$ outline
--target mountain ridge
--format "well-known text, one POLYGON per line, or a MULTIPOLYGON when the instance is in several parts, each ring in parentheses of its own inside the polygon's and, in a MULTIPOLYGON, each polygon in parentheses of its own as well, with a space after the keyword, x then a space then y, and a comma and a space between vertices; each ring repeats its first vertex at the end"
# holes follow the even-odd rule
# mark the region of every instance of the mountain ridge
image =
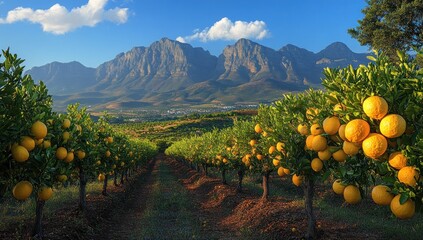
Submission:
POLYGON ((115 58, 101 64, 96 68, 86 67, 76 61, 65 63, 54 62, 38 67, 34 67, 27 71, 36 80, 43 80, 55 98, 55 105, 62 108, 66 104, 78 101, 85 105, 99 105, 100 107, 129 105, 133 107, 139 103, 140 108, 147 105, 163 106, 181 105, 185 106, 209 103, 231 105, 246 103, 253 103, 270 102, 280 97, 282 92, 293 91, 301 91, 310 87, 321 87, 321 80, 323 68, 328 67, 344 67, 350 65, 356 66, 367 63, 367 53, 354 53, 343 43, 336 41, 317 53, 289 44, 277 50, 270 48, 247 39, 240 39, 232 45, 227 45, 219 56, 215 56, 205 49, 166 38, 163 38, 147 47, 134 47, 128 51, 117 54, 115 58))

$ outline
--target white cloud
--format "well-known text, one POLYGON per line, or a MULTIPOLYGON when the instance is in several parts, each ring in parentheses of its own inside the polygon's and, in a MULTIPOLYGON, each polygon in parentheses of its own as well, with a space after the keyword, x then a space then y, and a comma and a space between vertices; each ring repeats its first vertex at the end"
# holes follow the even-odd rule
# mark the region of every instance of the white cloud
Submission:
POLYGON ((89 0, 87 4, 76 8, 74 8, 69 11, 63 6, 57 3, 48 9, 35 9, 19 7, 9 11, 6 18, 0 18, 0 24, 9 24, 20 21, 28 21, 40 24, 44 32, 50 32, 54 34, 64 34, 75 29, 85 26, 93 27, 100 22, 105 21, 111 21, 119 24, 127 22, 128 16, 128 8, 116 8, 105 10, 105 6, 108 0, 89 0))
POLYGON ((212 26, 201 31, 198 29, 194 30, 194 34, 189 36, 183 37, 179 36, 176 40, 182 42, 188 42, 199 39, 199 40, 204 42, 216 40, 237 40, 241 38, 247 38, 262 39, 269 36, 270 32, 267 30, 265 22, 256 20, 251 22, 239 21, 232 22, 231 20, 226 17, 224 17, 212 26))

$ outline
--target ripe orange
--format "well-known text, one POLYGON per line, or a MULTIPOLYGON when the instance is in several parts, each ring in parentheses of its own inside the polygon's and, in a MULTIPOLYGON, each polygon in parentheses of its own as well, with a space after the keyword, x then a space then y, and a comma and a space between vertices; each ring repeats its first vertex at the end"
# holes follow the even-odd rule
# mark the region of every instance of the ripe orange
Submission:
POLYGON ((15 185, 12 191, 14 197, 18 200, 25 200, 31 195, 33 188, 32 184, 28 181, 21 181, 15 185))
POLYGON ((327 147, 327 140, 324 136, 320 135, 317 135, 316 137, 315 135, 312 141, 312 149, 315 151, 322 151, 326 149, 327 147))
POLYGON ((312 171, 319 172, 322 170, 323 166, 323 162, 318 158, 314 158, 311 162, 311 168, 314 170, 312 171))
POLYGON ((67 156, 65 157, 64 161, 68 163, 72 162, 74 159, 74 153, 72 152, 67 152, 67 156))
POLYGON ((418 171, 417 171, 415 167, 411 166, 408 166, 401 168, 398 173, 398 180, 402 183, 406 184, 406 185, 414 187, 416 186, 420 176, 418 171))
POLYGON ((11 148, 13 149, 11 150, 13 159, 18 162, 24 162, 28 160, 29 158, 29 154, 28 150, 25 147, 18 145, 11 148))
POLYGON ((314 124, 310 127, 310 133, 315 136, 318 135, 322 134, 324 130, 323 129, 320 125, 321 124, 316 123, 314 124))
POLYGON ((252 140, 251 139, 249 143, 251 147, 254 147, 257 143, 257 141, 253 139, 252 140))
POLYGON ((362 146, 363 151, 365 155, 371 158, 376 159, 377 159, 385 153, 387 149, 388 145, 386 138, 382 135, 377 133, 370 133, 367 138, 363 141, 362 146))
POLYGON ((395 196, 391 193, 390 192, 390 188, 384 185, 378 185, 374 187, 373 188, 371 194, 373 200, 376 204, 381 205, 387 206, 390 205, 391 202, 394 197, 395 196))
POLYGON ((113 137, 109 136, 108 138, 107 136, 107 141, 109 144, 113 143, 113 139, 114 141, 113 137))
POLYGON ((281 161, 277 159, 273 159, 272 162, 272 163, 274 166, 278 166, 280 162, 281 161))
POLYGON ((370 126, 365 120, 359 119, 355 119, 349 122, 348 122, 345 128, 345 136, 348 141, 353 142, 360 142, 362 141, 369 135, 370 131, 370 126))
POLYGON ((354 156, 355 155, 359 152, 360 148, 355 144, 348 141, 344 141, 343 144, 343 150, 345 153, 346 154, 350 156, 354 156))
POLYGON ((283 152, 284 151, 285 143, 281 142, 278 142, 276 146, 276 148, 279 152, 283 152))
POLYGON ((64 119, 62 124, 62 128, 65 129, 69 128, 71 124, 71 121, 68 119, 64 119))
POLYGON ((33 135, 35 139, 41 139, 46 137, 47 135, 47 127, 44 123, 40 121, 36 121, 31 127, 31 134, 33 135))
POLYGON ((379 125, 380 132, 385 136, 389 138, 395 138, 400 136, 405 132, 406 128, 406 122, 404 118, 400 115, 396 114, 389 114, 382 119, 379 125))
POLYGON ((339 118, 335 116, 334 116, 326 118, 323 122, 323 126, 324 132, 328 134, 329 135, 333 135, 337 133, 340 126, 341 125, 340 122, 339 118))
POLYGON ((279 167, 277 171, 277 174, 282 177, 283 176, 285 175, 284 170, 284 168, 283 167, 279 167))
POLYGON ((294 174, 292 177, 292 181, 295 186, 299 187, 302 183, 303 177, 301 176, 296 175, 298 174, 294 174))
POLYGON ((373 119, 379 120, 383 118, 388 112, 388 104, 384 98, 377 96, 372 96, 365 99, 362 106, 363 106, 363 110, 367 116, 373 119))
POLYGON ((342 184, 341 180, 339 179, 337 179, 337 180, 333 182, 332 187, 333 190, 336 194, 341 195, 342 195, 346 186, 342 184))
POLYGON ((283 169, 283 170, 286 175, 289 175, 290 173, 290 169, 286 168, 283 169))
POLYGON ((264 159, 264 156, 260 154, 257 154, 256 156, 257 160, 261 161, 262 160, 264 159))
POLYGON ((66 158, 67 154, 67 149, 63 147, 59 147, 58 149, 57 147, 56 154, 56 158, 60 160, 64 160, 66 158))
POLYGON ((345 130, 346 124, 342 124, 339 128, 338 130, 338 134, 341 139, 345 141, 347 141, 347 138, 345 136, 345 130))
POLYGON ((413 200, 409 199, 403 204, 401 206, 400 199, 401 195, 399 194, 392 199, 392 200, 390 204, 390 208, 392 212, 397 218, 402 219, 408 219, 413 217, 415 213, 415 203, 413 200))
POLYGON ((326 150, 320 151, 318 153, 319 160, 320 159, 323 161, 325 161, 329 160, 332 155, 332 154, 329 149, 329 148, 324 149, 326 150))
POLYGON ((389 155, 389 165, 394 168, 394 169, 399 170, 406 166, 407 164, 407 158, 401 153, 403 152, 398 151, 396 152, 394 152, 389 155))
POLYGON ((260 125, 258 124, 256 124, 254 128, 255 132, 258 133, 262 133, 263 131, 260 125))
POLYGON ((20 141, 20 145, 24 147, 29 151, 32 151, 35 147, 35 140, 32 138, 28 136, 24 136, 22 137, 21 137, 20 141))
POLYGON ((308 137, 307 135, 306 141, 306 145, 307 149, 311 150, 313 149, 312 146, 313 148, 312 144, 314 136, 315 135, 309 135, 308 137))
POLYGON ((105 154, 107 156, 105 157, 110 157, 111 155, 111 153, 108 149, 105 154))
POLYGON ((343 150, 344 149, 339 149, 339 150, 333 153, 332 156, 335 160, 339 162, 343 162, 347 159, 347 155, 346 154, 343 150))
POLYGON ((297 131, 302 135, 308 135, 309 133, 308 126, 305 124, 299 124, 297 128, 297 131))
POLYGON ((44 201, 46 201, 51 198, 51 197, 53 193, 53 192, 51 187, 42 187, 38 194, 38 199, 44 201))
POLYGON ((346 186, 343 192, 344 200, 348 203, 352 204, 356 204, 360 202, 361 200, 361 194, 359 190, 359 188, 354 185, 349 185, 347 186, 346 186))
POLYGON ((273 154, 275 152, 276 148, 275 146, 270 146, 268 152, 269 154, 273 154))
POLYGON ((79 160, 80 159, 81 160, 85 158, 86 154, 84 151, 80 150, 79 149, 76 153, 79 160))

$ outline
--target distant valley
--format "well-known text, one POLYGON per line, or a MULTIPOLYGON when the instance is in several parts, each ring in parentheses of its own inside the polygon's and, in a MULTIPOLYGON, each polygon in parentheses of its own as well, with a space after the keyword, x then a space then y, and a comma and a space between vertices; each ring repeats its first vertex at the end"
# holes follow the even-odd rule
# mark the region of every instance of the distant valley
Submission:
POLYGON ((164 38, 153 43, 148 47, 136 47, 125 53, 120 53, 113 59, 95 68, 86 67, 78 62, 61 63, 55 62, 30 69, 26 73, 31 75, 34 80, 44 82, 53 96, 55 109, 64 109, 67 104, 79 102, 83 105, 99 109, 133 109, 147 107, 180 107, 198 105, 228 106, 254 104, 270 102, 281 97, 281 93, 301 91, 310 87, 319 88, 321 84, 322 72, 324 67, 344 67, 350 65, 368 64, 367 53, 354 53, 345 44, 338 42, 331 44, 320 52, 316 53, 291 45, 287 45, 278 50, 275 50, 246 39, 240 39, 233 45, 228 45, 218 57, 212 55, 207 51, 201 48, 195 48, 188 44, 164 38))

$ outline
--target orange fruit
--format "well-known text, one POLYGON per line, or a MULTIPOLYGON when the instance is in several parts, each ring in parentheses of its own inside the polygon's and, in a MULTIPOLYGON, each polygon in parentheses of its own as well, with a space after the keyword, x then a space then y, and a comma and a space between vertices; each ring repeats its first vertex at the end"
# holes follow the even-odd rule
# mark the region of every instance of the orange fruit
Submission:
POLYGON ((285 175, 284 170, 284 168, 283 167, 279 167, 277 171, 277 174, 282 177, 283 176, 285 175))
POLYGON ((107 156, 105 157, 110 157, 111 155, 111 153, 108 149, 105 154, 107 156))
POLYGON ((286 175, 289 175, 290 173, 290 169, 286 168, 283 169, 283 170, 286 175))
POLYGON ((40 121, 36 121, 31 127, 31 131, 32 137, 33 135, 35 139, 41 139, 46 137, 47 135, 47 127, 44 123, 40 121))
POLYGON ((251 139, 249 143, 251 147, 254 147, 257 143, 257 141, 253 139, 252 140, 251 139))
POLYGON ((62 138, 64 141, 65 142, 69 140, 70 138, 70 133, 67 131, 66 131, 62 133, 62 138))
POLYGON ((323 161, 325 161, 329 160, 332 155, 332 154, 329 149, 329 148, 324 149, 326 150, 320 151, 318 153, 319 160, 320 159, 323 161))
POLYGON ((98 175, 98 181, 104 181, 105 179, 105 175, 101 173, 98 175))
POLYGON ((409 186, 415 187, 420 176, 418 171, 417 171, 415 167, 411 166, 407 166, 402 168, 401 168, 398 173, 398 179, 400 182, 405 184, 409 186))
POLYGON ((312 140, 312 149, 315 151, 322 151, 326 149, 327 147, 327 139, 321 135, 316 135, 318 136, 314 136, 314 138, 312 140))
POLYGON ((365 155, 371 158, 376 159, 377 159, 385 153, 387 149, 388 145, 386 138, 382 135, 377 133, 370 133, 367 138, 363 141, 362 146, 363 151, 365 155))
POLYGON ((11 148, 13 149, 11 150, 13 159, 18 162, 24 162, 28 160, 29 158, 29 154, 28 150, 25 147, 18 145, 11 148))
POLYGON ((347 141, 347 138, 345 136, 345 130, 346 124, 342 124, 339 128, 338 130, 338 134, 341 139, 345 141, 347 141))
POLYGON ((302 135, 308 135, 309 133, 308 126, 305 124, 299 124, 297 127, 297 131, 302 135))
POLYGON ((18 200, 25 200, 31 195, 33 188, 32 184, 28 181, 21 181, 15 185, 12 191, 14 197, 18 200))
POLYGON ((345 136, 348 141, 353 142, 360 142, 362 141, 369 135, 370 131, 370 126, 365 120, 359 119, 354 119, 347 123, 345 127, 345 136))
POLYGON ((109 144, 113 143, 114 139, 113 141, 113 137, 109 136, 108 138, 107 136, 107 141, 109 144))
POLYGON ((333 153, 332 152, 332 156, 336 161, 340 162, 344 162, 347 158, 347 156, 346 153, 342 150, 344 149, 339 149, 339 150, 333 153))
POLYGON ((344 190, 346 186, 342 184, 341 180, 339 179, 337 179, 337 180, 333 182, 332 187, 333 190, 336 194, 341 195, 342 195, 344 190))
POLYGON ((404 118, 400 115, 396 114, 390 114, 386 116, 380 121, 379 128, 381 133, 385 136, 389 138, 395 138, 400 136, 405 132, 406 128, 406 122, 404 118))
POLYGON ((311 168, 314 170, 312 171, 319 172, 322 170, 323 166, 323 162, 318 158, 314 158, 311 162, 311 168))
POLYGON ((387 206, 390 205, 391 202, 394 197, 395 196, 391 193, 390 192, 390 188, 384 185, 378 185, 374 187, 373 188, 371 194, 373 200, 376 204, 381 205, 387 206))
POLYGON ((349 185, 347 186, 346 186, 343 192, 344 200, 348 203, 352 204, 356 204, 360 202, 361 200, 361 194, 359 190, 359 188, 354 185, 349 185))
POLYGON ((285 143, 281 142, 278 142, 276 146, 276 148, 279 152, 283 152, 284 151, 285 143))
POLYGON ((406 166, 407 164, 407 158, 401 153, 403 152, 398 151, 396 152, 394 152, 389 155, 389 165, 394 168, 394 169, 399 170, 406 166))
POLYGON ((334 116, 326 118, 323 122, 323 126, 324 132, 328 134, 329 135, 333 135, 337 133, 340 126, 341 125, 340 122, 339 118, 335 116, 334 116))
POLYGON ((50 140, 46 140, 44 141, 43 142, 43 148, 46 149, 51 147, 51 141, 50 140))
POLYGON ((303 177, 301 176, 296 175, 298 174, 294 174, 292 177, 292 181, 295 186, 299 187, 302 183, 303 177))
POLYGON ((35 140, 32 138, 28 136, 24 136, 22 137, 21 137, 20 141, 20 145, 24 147, 29 151, 32 151, 35 147, 35 140))
POLYGON ((74 159, 74 153, 72 152, 67 152, 67 156, 63 160, 68 163, 72 162, 74 159))
POLYGON ((261 161, 262 160, 264 159, 264 156, 260 154, 257 154, 256 156, 257 160, 261 161))
POLYGON ((276 148, 275 146, 270 146, 268 152, 269 154, 273 154, 275 152, 276 148))
POLYGON ((323 129, 320 125, 321 124, 316 123, 314 124, 310 127, 310 131, 311 135, 315 135, 314 136, 322 134, 324 130, 323 129))
POLYGON ((355 155, 359 152, 360 148, 355 144, 347 141, 344 141, 343 144, 343 148, 342 148, 345 153, 346 154, 350 156, 354 156, 355 155))
POLYGON ((365 99, 362 106, 364 111, 367 116, 373 119, 379 120, 383 118, 388 112, 388 104, 384 98, 377 96, 372 96, 365 99))
POLYGON ((62 128, 65 129, 69 128, 71 124, 71 121, 68 119, 64 119, 62 124, 62 128))
POLYGON ((46 201, 51 198, 51 197, 53 193, 53 192, 51 187, 42 187, 38 194, 38 199, 44 201, 46 201))
POLYGON ((306 145, 307 149, 311 150, 313 149, 312 146, 313 148, 312 144, 314 136, 315 135, 309 135, 308 137, 307 135, 306 141, 306 145))
POLYGON ((65 175, 58 175, 57 177, 58 181, 63 182, 67 181, 68 177, 65 175))
POLYGON ((64 160, 67 156, 67 149, 63 147, 59 147, 58 149, 57 147, 56 154, 56 158, 60 160, 64 160))
POLYGON ((81 160, 85 158, 86 154, 84 151, 80 150, 79 149, 76 153, 76 154, 79 160, 80 159, 81 160))
POLYGON ((392 199, 392 200, 390 204, 390 208, 392 212, 397 218, 402 219, 408 219, 413 217, 415 213, 415 203, 413 200, 409 199, 403 204, 400 203, 400 199, 401 195, 399 194, 392 199))
POLYGON ((278 166, 280 162, 281 161, 277 159, 273 159, 272 162, 272 163, 274 166, 278 166))
POLYGON ((260 125, 258 124, 256 124, 254 128, 255 132, 258 133, 262 133, 263 131, 260 125))

